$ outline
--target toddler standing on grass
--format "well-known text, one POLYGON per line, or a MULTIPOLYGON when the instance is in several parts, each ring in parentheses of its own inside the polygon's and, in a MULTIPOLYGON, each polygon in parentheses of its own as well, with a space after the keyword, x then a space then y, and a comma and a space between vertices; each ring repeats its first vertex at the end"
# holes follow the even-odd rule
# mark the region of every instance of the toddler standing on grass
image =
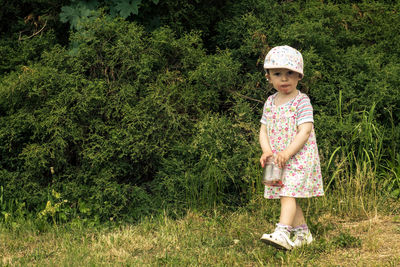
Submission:
POLYGON ((265 59, 264 63, 265 75, 267 79, 278 92, 268 97, 263 109, 259 139, 262 150, 260 162, 263 169, 269 160, 273 160, 283 170, 282 177, 282 186, 265 185, 264 197, 270 199, 280 199, 281 206, 280 219, 273 234, 262 234, 261 241, 279 248, 290 249, 311 243, 313 239, 307 225, 301 208, 295 198, 306 198, 324 195, 318 150, 313 125, 313 110, 308 96, 297 90, 297 84, 303 77, 303 59, 300 52, 289 46, 277 46, 270 50, 265 59))

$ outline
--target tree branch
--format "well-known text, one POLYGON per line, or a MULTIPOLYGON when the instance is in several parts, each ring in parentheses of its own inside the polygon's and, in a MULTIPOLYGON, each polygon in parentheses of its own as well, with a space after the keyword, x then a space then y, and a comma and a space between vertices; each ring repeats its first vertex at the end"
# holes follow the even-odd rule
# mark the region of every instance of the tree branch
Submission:
POLYGON ((19 41, 29 39, 35 36, 41 32, 43 31, 47 24, 47 22, 46 20, 42 28, 38 31, 34 33, 30 36, 26 37, 22 38, 24 37, 21 37, 21 33, 23 32, 20 32, 19 37, 18 41, 19 39, 19 41))

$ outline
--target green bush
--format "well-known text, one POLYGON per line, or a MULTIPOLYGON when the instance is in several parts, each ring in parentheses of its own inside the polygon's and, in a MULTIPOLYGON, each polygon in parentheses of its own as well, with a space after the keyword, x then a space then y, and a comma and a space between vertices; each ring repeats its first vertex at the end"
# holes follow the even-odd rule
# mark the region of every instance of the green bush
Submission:
POLYGON ((236 87, 239 64, 235 63, 228 52, 222 51, 214 55, 206 55, 198 34, 194 32, 177 39, 169 28, 161 28, 151 33, 146 33, 141 26, 118 19, 113 20, 103 16, 87 24, 71 37, 79 46, 73 53, 57 46, 43 54, 40 62, 26 67, 23 72, 14 72, 3 79, 0 89, 1 139, 1 165, 4 175, 0 178, 7 196, 25 201, 29 210, 45 210, 48 188, 53 188, 63 196, 73 208, 83 203, 101 219, 124 216, 136 218, 157 207, 157 199, 161 202, 161 196, 154 196, 152 190, 155 176, 162 168, 161 162, 167 158, 176 156, 173 151, 177 143, 185 141, 198 131, 198 123, 208 117, 209 112, 217 112, 230 109, 231 105, 227 105, 231 90, 236 87))
POLYGON ((56 39, 54 33, 50 31, 36 38, 25 39, 19 40, 17 36, 2 38, 0 40, 0 74, 8 73, 12 71, 24 69, 24 67, 34 62, 40 61, 41 53, 53 47, 56 43, 56 39))
MULTIPOLYGON (((246 0, 217 3, 224 7, 225 16, 216 20, 214 8, 211 21, 204 22, 207 15, 200 10, 190 10, 194 5, 184 5, 177 14, 195 14, 205 25, 181 21, 175 25, 159 27, 151 31, 147 19, 137 18, 142 24, 100 14, 81 24, 78 31, 71 33, 69 49, 55 42, 59 32, 34 36, 13 47, 9 36, 1 41, 0 82, 0 183, 3 187, 2 196, 13 203, 26 203, 25 208, 37 214, 46 209, 49 192, 58 192, 67 202, 68 216, 106 220, 114 218, 136 219, 162 207, 209 207, 217 204, 230 205, 244 204, 262 190, 259 182, 260 170, 258 162, 260 151, 257 136, 263 103, 273 91, 266 82, 262 67, 264 57, 272 46, 284 44, 295 46, 302 52, 305 62, 305 76, 299 87, 310 95, 314 108, 315 123, 325 182, 330 183, 335 176, 330 164, 339 160, 339 156, 355 151, 347 166, 361 166, 353 161, 369 160, 376 155, 384 164, 373 164, 374 173, 389 172, 375 179, 384 179, 390 192, 399 192, 396 166, 400 136, 399 115, 399 29, 398 5, 382 1, 361 3, 308 1, 268 1, 246 0), (334 153, 338 158, 329 158, 334 153)), ((173 21, 174 15, 164 15, 164 22, 173 21)))
POLYGON ((255 133, 245 129, 245 125, 238 122, 232 123, 228 117, 209 114, 195 125, 195 133, 189 143, 178 143, 173 149, 171 155, 163 160, 156 179, 160 192, 164 197, 164 201, 178 207, 181 205, 192 208, 212 207, 217 204, 238 205, 245 203, 249 200, 257 184, 261 184, 257 174, 260 169, 256 167, 254 159, 258 156, 257 149, 254 145, 254 140, 247 140, 255 133))

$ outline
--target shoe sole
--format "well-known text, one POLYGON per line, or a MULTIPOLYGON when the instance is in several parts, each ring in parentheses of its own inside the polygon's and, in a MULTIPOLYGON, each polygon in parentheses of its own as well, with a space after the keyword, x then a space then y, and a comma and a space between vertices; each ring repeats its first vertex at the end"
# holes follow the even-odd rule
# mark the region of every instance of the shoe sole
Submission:
POLYGON ((288 248, 280 244, 273 241, 274 240, 266 239, 262 239, 264 238, 260 239, 262 242, 268 245, 270 245, 278 249, 285 250, 290 250, 293 248, 288 248))

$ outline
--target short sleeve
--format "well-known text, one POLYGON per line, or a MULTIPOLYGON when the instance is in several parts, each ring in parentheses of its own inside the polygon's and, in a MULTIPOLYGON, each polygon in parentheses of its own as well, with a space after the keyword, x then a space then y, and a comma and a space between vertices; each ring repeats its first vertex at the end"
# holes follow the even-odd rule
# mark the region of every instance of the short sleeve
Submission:
POLYGON ((297 118, 296 116, 297 121, 297 125, 300 125, 307 122, 314 122, 313 117, 313 109, 310 100, 308 96, 304 95, 304 96, 299 102, 297 108, 297 118))
POLYGON ((267 100, 264 105, 263 110, 262 117, 260 121, 262 124, 266 125, 267 123, 267 106, 268 100, 267 100))

